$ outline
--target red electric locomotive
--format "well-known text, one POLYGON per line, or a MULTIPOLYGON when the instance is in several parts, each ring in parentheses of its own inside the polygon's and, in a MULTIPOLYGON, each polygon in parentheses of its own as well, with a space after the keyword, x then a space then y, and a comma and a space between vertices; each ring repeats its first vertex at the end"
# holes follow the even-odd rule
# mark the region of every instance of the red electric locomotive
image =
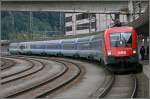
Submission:
POLYGON ((111 69, 115 69, 115 70, 119 69, 119 71, 123 70, 136 69, 139 67, 136 64, 140 61, 138 61, 137 44, 137 34, 134 28, 132 27, 123 26, 121 27, 113 27, 106 30, 105 29, 104 36, 104 44, 105 42, 104 51, 104 61, 107 65, 111 66, 111 69))

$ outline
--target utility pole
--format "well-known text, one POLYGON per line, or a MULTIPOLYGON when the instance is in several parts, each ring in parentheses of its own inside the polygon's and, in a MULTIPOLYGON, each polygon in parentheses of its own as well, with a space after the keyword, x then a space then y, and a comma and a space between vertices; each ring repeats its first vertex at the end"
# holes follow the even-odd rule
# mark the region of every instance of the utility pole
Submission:
POLYGON ((91 15, 92 14, 88 13, 89 21, 89 33, 91 33, 91 15))
POLYGON ((128 19, 130 19, 127 21, 131 22, 133 19, 133 2, 134 1, 130 0, 128 5, 129 13, 130 14, 128 19))
POLYGON ((133 1, 133 20, 135 20, 136 8, 136 3, 137 2, 133 1))
MULTIPOLYGON (((17 34, 15 32, 15 25, 14 22, 14 16, 12 12, 13 11, 9 11, 9 15, 10 14, 12 20, 11 21, 12 29, 11 30, 13 34, 15 33, 15 40, 16 38, 17 40, 17 34)), ((13 38, 13 37, 12 36, 12 38, 13 38)))
POLYGON ((59 18, 59 22, 60 20, 59 25, 59 29, 61 35, 62 32, 61 27, 62 25, 61 20, 62 22, 61 16, 62 18, 61 13, 60 11, 59 15, 60 13, 59 18))
POLYGON ((97 22, 96 15, 97 17, 96 13, 94 16, 94 20, 95 24, 94 23, 95 27, 95 33, 97 30, 97 22))
POLYGON ((139 7, 139 16, 141 16, 141 6, 142 8, 141 0, 140 0, 138 5, 139 7))
POLYGON ((30 17, 29 16, 30 22, 30 30, 29 28, 32 38, 33 41, 33 36, 32 25, 33 21, 32 23, 33 19, 32 16, 33 18, 32 13, 32 12, 31 10, 29 15, 30 17))

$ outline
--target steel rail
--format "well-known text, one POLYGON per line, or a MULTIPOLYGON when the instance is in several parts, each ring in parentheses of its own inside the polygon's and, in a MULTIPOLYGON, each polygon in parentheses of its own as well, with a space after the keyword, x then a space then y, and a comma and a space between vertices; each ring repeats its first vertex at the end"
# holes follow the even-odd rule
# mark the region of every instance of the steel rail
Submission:
POLYGON ((111 88, 110 90, 104 91, 106 92, 105 95, 101 95, 104 97, 98 97, 101 98, 108 98, 113 96, 118 95, 115 97, 114 98, 121 97, 128 98, 135 98, 136 96, 137 86, 137 82, 136 78, 134 74, 130 75, 126 76, 128 77, 123 78, 121 78, 126 80, 123 82, 123 84, 122 84, 121 80, 119 83, 119 80, 116 80, 112 83, 111 88), (122 86, 123 85, 123 87, 127 87, 128 88, 128 92, 125 88, 125 90, 120 87, 120 88, 116 90, 114 89, 119 87, 118 86, 122 86), (119 96, 119 94, 118 93, 122 91, 123 91, 123 90, 127 92, 126 93, 122 93, 124 94, 119 96), (126 85, 125 83, 124 85, 125 81, 130 81, 132 82, 128 82, 126 85), (117 86, 118 83, 120 85, 117 86), (108 94, 110 95, 107 95, 108 94))
POLYGON ((33 62, 27 59, 23 59, 28 62, 30 63, 28 64, 30 64, 28 68, 22 70, 17 72, 8 74, 7 75, 3 75, 2 74, 1 79, 4 79, 12 76, 17 75, 24 72, 29 70, 33 68, 34 66, 34 64, 32 63, 33 62))
MULTIPOLYGON (((2 85, 10 82, 15 81, 22 78, 29 76, 38 72, 42 70, 43 70, 43 69, 45 66, 46 65, 42 62, 38 60, 32 59, 30 57, 30 59, 38 62, 42 65, 36 68, 36 70, 29 69, 31 70, 24 72, 19 75, 19 74, 12 77, 6 78, 7 79, 2 79, 1 83, 2 85)), ((36 67, 35 64, 33 68, 35 68, 36 67)))
POLYGON ((27 85, 23 86, 20 87, 23 89, 14 90, 14 92, 11 91, 13 90, 11 90, 7 92, 7 91, 3 93, 2 92, 2 96, 6 98, 13 97, 14 97, 20 94, 28 91, 38 87, 42 86, 42 85, 52 81, 64 74, 68 69, 69 68, 64 65, 63 66, 64 66, 62 71, 52 76, 53 75, 49 75, 49 77, 42 78, 42 81, 33 82, 27 85))
POLYGON ((14 66, 15 66, 16 62, 9 59, 5 59, 3 56, 1 59, 2 62, 3 60, 3 64, 1 64, 1 70, 5 70, 14 66))
POLYGON ((135 75, 132 75, 133 79, 134 79, 133 84, 133 91, 130 98, 135 98, 137 89, 137 79, 135 75))
POLYGON ((35 97, 36 98, 41 98, 45 97, 50 94, 59 89, 60 89, 65 86, 72 82, 73 80, 77 79, 80 75, 82 71, 80 66, 77 64, 73 62, 65 60, 59 59, 54 59, 54 61, 61 62, 62 63, 66 62, 69 63, 74 64, 74 67, 75 65, 78 69, 78 72, 75 74, 77 75, 75 75, 65 82, 59 85, 52 89, 48 90, 45 92, 35 97))

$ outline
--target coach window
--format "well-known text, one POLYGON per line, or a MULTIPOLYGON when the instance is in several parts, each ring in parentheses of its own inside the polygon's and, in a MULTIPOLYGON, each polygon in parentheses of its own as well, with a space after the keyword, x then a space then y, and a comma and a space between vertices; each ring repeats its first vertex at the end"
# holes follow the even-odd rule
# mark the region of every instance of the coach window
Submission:
POLYGON ((75 43, 64 43, 63 45, 63 49, 70 50, 72 50, 76 48, 75 43))
POLYGON ((60 49, 60 45, 56 44, 51 44, 47 46, 47 49, 60 49))
POLYGON ((89 42, 81 42, 79 43, 78 44, 78 48, 81 50, 89 50, 90 47, 88 46, 90 45, 89 42))
POLYGON ((32 49, 36 49, 36 45, 30 45, 31 50, 32 49))
POLYGON ((45 49, 45 45, 40 45, 39 48, 41 49, 45 49))
POLYGON ((31 49, 45 49, 45 45, 31 45, 31 49))
POLYGON ((99 40, 92 41, 90 44, 92 45, 90 46, 92 50, 99 50, 102 45, 101 46, 102 42, 99 38, 99 40))
POLYGON ((12 46, 9 48, 17 49, 17 46, 12 46))

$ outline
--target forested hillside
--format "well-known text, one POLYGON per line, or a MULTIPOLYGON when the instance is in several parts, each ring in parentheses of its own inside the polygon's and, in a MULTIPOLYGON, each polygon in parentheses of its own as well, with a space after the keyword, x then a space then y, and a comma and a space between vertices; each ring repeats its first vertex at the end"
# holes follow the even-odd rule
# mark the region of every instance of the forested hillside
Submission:
POLYGON ((63 35, 64 33, 64 13, 54 12, 24 12, 2 11, 1 14, 1 39, 3 39, 26 40, 37 39, 42 37, 46 37, 54 35, 63 35))

